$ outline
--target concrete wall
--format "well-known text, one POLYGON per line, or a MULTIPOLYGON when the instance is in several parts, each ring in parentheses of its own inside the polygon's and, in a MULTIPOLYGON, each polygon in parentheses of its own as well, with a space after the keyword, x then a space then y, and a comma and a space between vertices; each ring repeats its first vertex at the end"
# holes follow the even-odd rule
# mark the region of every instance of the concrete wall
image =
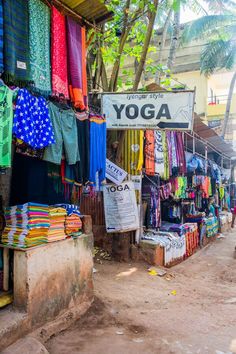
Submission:
POLYGON ((15 309, 26 312, 32 328, 53 320, 64 312, 80 305, 84 301, 91 302, 93 298, 93 283, 92 279, 93 259, 92 253, 93 243, 93 235, 81 235, 77 240, 70 239, 45 245, 24 251, 14 251, 14 305, 15 309))

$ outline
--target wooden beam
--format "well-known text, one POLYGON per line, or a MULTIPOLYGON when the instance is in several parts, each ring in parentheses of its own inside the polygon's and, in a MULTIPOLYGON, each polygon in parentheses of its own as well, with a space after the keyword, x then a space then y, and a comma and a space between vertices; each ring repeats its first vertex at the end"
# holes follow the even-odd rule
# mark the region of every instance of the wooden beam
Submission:
POLYGON ((51 0, 52 4, 54 4, 63 9, 68 13, 72 15, 72 16, 76 18, 81 22, 85 23, 86 24, 90 27, 94 28, 96 31, 100 32, 100 29, 95 25, 86 19, 81 16, 70 8, 69 6, 65 5, 62 1, 58 0, 51 0))

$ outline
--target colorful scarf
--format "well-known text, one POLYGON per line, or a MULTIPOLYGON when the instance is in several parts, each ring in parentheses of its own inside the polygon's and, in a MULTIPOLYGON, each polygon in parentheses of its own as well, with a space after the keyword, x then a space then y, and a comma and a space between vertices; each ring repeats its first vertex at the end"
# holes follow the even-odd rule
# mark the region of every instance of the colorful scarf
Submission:
MULTIPOLYGON (((29 79, 29 30, 28 11, 28 2, 24 0, 3 0, 3 30, 4 38, 3 36, 4 50, 4 74, 6 82, 14 81, 14 83, 28 81, 29 79)), ((0 21, 1 27, 2 31, 2 23, 0 21)), ((0 17, 1 21, 2 21, 2 17, 0 17)), ((1 38, 2 41, 2 35, 1 38)), ((1 46, 2 49, 2 43, 1 46)), ((2 58, 1 61, 2 64, 2 58)))
POLYGON ((157 131, 154 132, 155 142, 155 173, 157 173, 162 177, 164 177, 165 171, 164 159, 163 144, 163 135, 162 131, 155 130, 157 131))
POLYGON ((70 17, 67 17, 67 32, 68 54, 68 64, 69 86, 69 90, 71 99, 75 107, 84 110, 87 106, 87 90, 86 67, 86 47, 85 28, 81 26, 70 17))
POLYGON ((3 5, 2 0, 0 0, 0 73, 4 72, 3 71, 4 66, 3 63, 3 5))
POLYGON ((123 167, 126 172, 131 175, 136 175, 140 174, 143 162, 143 132, 136 130, 130 130, 125 132, 125 137, 123 146, 122 159, 123 167))
POLYGON ((177 156, 179 171, 181 174, 185 174, 187 171, 186 165, 186 161, 184 147, 183 136, 181 132, 177 132, 174 134, 176 134, 177 152, 177 156))
POLYGON ((30 73, 31 79, 34 83, 35 92, 36 91, 42 94, 47 95, 51 93, 51 83, 50 60, 50 11, 49 7, 39 0, 29 0, 29 24, 30 32, 29 36, 30 40, 30 73))
POLYGON ((65 17, 52 5, 51 20, 51 49, 52 71, 52 90, 54 95, 64 94, 65 98, 69 98, 68 86, 67 63, 67 55, 66 32, 66 28, 65 17))
POLYGON ((145 164, 146 174, 150 176, 153 176, 155 173, 155 161, 154 150, 155 146, 154 131, 152 130, 147 130, 145 133, 145 164))

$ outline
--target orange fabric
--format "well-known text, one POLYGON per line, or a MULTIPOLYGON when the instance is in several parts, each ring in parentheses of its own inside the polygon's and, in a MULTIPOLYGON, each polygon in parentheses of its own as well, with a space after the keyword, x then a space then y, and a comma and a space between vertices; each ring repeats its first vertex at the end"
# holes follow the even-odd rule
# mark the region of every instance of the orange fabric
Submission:
POLYGON ((155 156, 154 152, 155 144, 154 131, 150 130, 147 130, 145 133, 145 164, 146 174, 152 176, 155 174, 155 156))

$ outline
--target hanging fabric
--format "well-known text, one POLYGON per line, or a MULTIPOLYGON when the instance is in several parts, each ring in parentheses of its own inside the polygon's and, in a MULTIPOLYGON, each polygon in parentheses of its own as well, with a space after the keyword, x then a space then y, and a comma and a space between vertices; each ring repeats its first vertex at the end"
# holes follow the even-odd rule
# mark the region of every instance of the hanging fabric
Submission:
POLYGON ((54 6, 52 6, 51 17, 51 50, 52 72, 52 91, 54 95, 63 94, 65 98, 69 98, 68 86, 67 63, 67 54, 66 31, 66 27, 65 16, 60 13, 54 6))
POLYGON ((3 37, 4 39, 3 34, 3 2, 4 1, 0 0, 0 74, 2 73, 4 68, 3 55, 3 44, 4 46, 3 37))
POLYGON ((49 112, 46 100, 42 97, 36 97, 30 94, 28 90, 24 89, 20 89, 18 92, 16 107, 14 114, 13 133, 15 137, 23 141, 27 144, 33 148, 37 149, 41 149, 47 146, 55 143, 53 127, 50 119, 49 112))
POLYGON ((106 120, 101 116, 90 114, 90 182, 94 184, 97 182, 101 185, 102 181, 105 180, 106 162, 106 120))
POLYGON ((50 11, 49 7, 39 0, 29 0, 29 27, 30 31, 29 35, 30 41, 30 77, 34 84, 34 89, 42 94, 47 95, 51 94, 51 72, 50 65, 51 67, 50 58, 50 11))
POLYGON ((131 175, 135 175, 140 174, 141 169, 143 164, 143 132, 136 130, 130 130, 125 132, 125 135, 123 147, 123 153, 122 151, 123 159, 122 157, 123 166, 122 166, 126 172, 131 175))
POLYGON ((71 99, 75 107, 84 110, 87 106, 87 88, 86 65, 86 47, 85 28, 80 26, 79 24, 70 17, 67 17, 67 32, 68 54, 68 60, 69 90, 71 99))
POLYGON ((29 72, 29 23, 28 2, 24 0, 3 0, 3 28, 4 66, 4 77, 7 82, 14 82, 14 83, 27 81, 30 79, 29 72))
POLYGON ((0 142, 1 140, 0 149, 0 167, 11 167, 11 158, 12 138, 12 134, 13 112, 13 108, 12 104, 13 98, 13 91, 3 84, 0 88, 0 122, 1 120, 0 129, 0 142))
POLYGON ((89 180, 89 167, 90 163, 89 159, 90 143, 90 134, 88 114, 85 112, 80 112, 82 113, 77 112, 76 114, 76 118, 78 133, 78 143, 80 156, 80 160, 78 163, 78 176, 77 178, 78 182, 86 184, 89 180))
POLYGON ((154 132, 155 142, 155 173, 157 173, 162 177, 164 176, 165 172, 164 158, 163 145, 163 136, 162 131, 157 130, 154 132))
POLYGON ((155 172, 155 157, 154 152, 155 146, 154 131, 152 130, 147 130, 145 133, 145 166, 146 174, 150 176, 154 176, 155 172))
POLYGON ((183 136, 181 132, 176 132, 177 151, 177 156, 179 171, 182 174, 186 174, 187 171, 186 166, 186 161, 184 147, 183 136))
POLYGON ((164 130, 162 133, 163 147, 164 163, 164 173, 163 178, 164 180, 168 180, 170 176, 169 161, 168 149, 167 140, 166 132, 164 130))

